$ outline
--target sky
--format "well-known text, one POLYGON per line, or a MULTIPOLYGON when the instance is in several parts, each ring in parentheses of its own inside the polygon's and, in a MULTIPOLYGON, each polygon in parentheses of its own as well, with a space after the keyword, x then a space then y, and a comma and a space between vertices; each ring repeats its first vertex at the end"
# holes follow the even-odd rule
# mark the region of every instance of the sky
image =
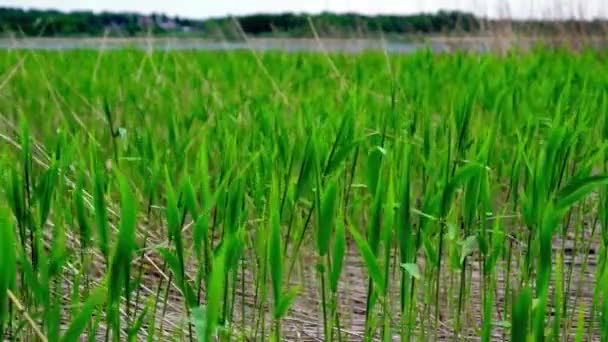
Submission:
POLYGON ((95 0, 0 0, 0 6, 46 9, 50 8, 62 10, 125 11, 144 13, 163 13, 191 18, 202 18, 257 13, 298 12, 317 13, 322 11, 343 12, 356 12, 366 14, 407 14, 423 12, 435 12, 441 9, 451 9, 472 12, 478 15, 492 18, 505 17, 522 19, 527 18, 583 18, 587 19, 608 18, 608 6, 604 5, 608 0, 282 0, 222 0, 218 1, 208 0, 95 0))

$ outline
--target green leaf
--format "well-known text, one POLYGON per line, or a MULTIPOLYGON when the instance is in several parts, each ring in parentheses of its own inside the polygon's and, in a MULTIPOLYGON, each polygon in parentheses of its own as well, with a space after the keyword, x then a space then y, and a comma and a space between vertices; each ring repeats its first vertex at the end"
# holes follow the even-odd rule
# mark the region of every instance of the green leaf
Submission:
POLYGON ((511 326, 511 322, 507 321, 493 321, 492 324, 493 326, 505 328, 510 329, 512 325, 511 326))
POLYGON ((362 257, 368 272, 374 284, 377 288, 380 294, 384 295, 385 291, 384 284, 385 286, 384 278, 381 271, 377 261, 376 257, 372 251, 367 241, 351 226, 349 226, 349 230, 357 246, 362 257))
POLYGON ((375 146, 369 153, 368 155, 366 175, 367 177, 367 184, 371 194, 374 195, 376 194, 378 186, 378 182, 380 178, 380 173, 382 160, 385 153, 384 149, 380 146, 375 146))
POLYGON ((461 186, 465 184, 468 179, 477 175, 483 170, 482 166, 476 163, 470 163, 465 166, 459 169, 454 176, 448 183, 445 188, 442 195, 441 208, 441 217, 445 217, 449 208, 451 204, 452 198, 457 189, 461 186))
POLYGON ((308 188, 310 180, 313 175, 316 168, 316 153, 315 144, 313 140, 314 138, 312 135, 308 140, 304 151, 304 157, 301 165, 297 183, 295 195, 295 199, 299 199, 305 192, 308 188))
POLYGON ((128 340, 132 342, 138 341, 137 340, 139 331, 143 325, 144 321, 146 318, 148 314, 150 307, 155 304, 153 302, 149 302, 128 329, 128 340))
POLYGON ((399 197, 400 197, 401 201, 399 212, 398 224, 395 225, 399 245, 400 255, 400 259, 403 263, 409 261, 413 252, 413 233, 411 221, 410 178, 410 146, 406 145, 404 149, 402 166, 403 164, 403 169, 401 177, 402 181, 399 197))
POLYGON ((279 319, 280 318, 284 317, 287 312, 287 311, 292 304, 295 299, 300 292, 300 287, 293 287, 290 289, 285 293, 281 296, 281 301, 278 305, 276 312, 275 318, 279 319))
POLYGON ((201 207, 203 211, 209 210, 212 206, 212 200, 211 191, 209 183, 209 174, 208 160, 207 156, 208 152, 206 143, 203 139, 200 150, 199 157, 199 163, 198 163, 200 175, 198 177, 200 183, 201 207))
MULTIPOLYGON (((25 223, 21 221, 23 221, 25 214, 25 208, 23 207, 24 201, 24 194, 23 192, 24 186, 22 186, 18 175, 15 169, 11 169, 10 178, 10 188, 8 184, 5 187, 5 191, 8 203, 11 208, 16 219, 18 224, 22 227, 25 223)), ((23 240, 25 239, 24 235, 19 237, 23 240)))
POLYGON ((127 180, 121 175, 118 176, 120 188, 121 203, 120 219, 121 217, 118 239, 119 248, 121 248, 124 255, 127 259, 122 260, 127 262, 126 266, 130 267, 131 260, 131 256, 136 244, 135 237, 136 239, 136 223, 137 215, 136 202, 127 180))
POLYGON ((208 221, 208 217, 205 212, 201 212, 201 213, 195 220, 193 228, 193 244, 196 255, 198 258, 199 262, 202 262, 203 252, 207 245, 209 225, 208 221))
POLYGON ((46 223, 51 208, 51 205, 53 194, 57 180, 57 171, 54 165, 42 175, 40 183, 36 190, 38 194, 39 206, 40 207, 39 214, 39 221, 42 226, 46 223))
POLYGON ((340 165, 349 155, 360 143, 360 141, 356 140, 342 147, 338 148, 328 166, 326 174, 330 174, 340 166, 340 165))
POLYGON ((321 204, 320 216, 318 224, 317 241, 317 251, 320 256, 324 256, 328 253, 334 219, 335 215, 335 206, 337 194, 337 185, 336 179, 332 179, 329 184, 322 197, 321 204))
POLYGON ((466 257, 467 257, 477 250, 478 246, 478 241, 477 236, 468 236, 462 243, 462 248, 460 262, 461 264, 464 263, 466 257))
POLYGON ((105 186, 101 166, 94 162, 95 167, 94 178, 94 191, 93 191, 95 215, 95 219, 97 227, 97 239, 99 247, 103 255, 109 260, 109 252, 108 221, 106 204, 105 199, 105 186))
POLYGON ((394 183, 389 171, 387 179, 388 184, 386 190, 384 194, 383 204, 384 208, 382 218, 384 228, 381 233, 382 235, 382 240, 386 246, 390 246, 392 244, 391 240, 393 236, 392 234, 394 230, 395 218, 395 200, 394 183))
POLYGON ((593 191, 593 189, 601 185, 608 184, 608 176, 601 175, 603 176, 591 176, 580 180, 576 180, 569 184, 560 191, 557 196, 556 210, 561 211, 566 210, 575 203, 593 191))
POLYGON ((194 188, 191 182, 189 177, 187 176, 183 178, 180 188, 180 190, 184 197, 185 206, 188 210, 193 218, 197 217, 199 214, 199 206, 196 199, 194 188))
POLYGON ((352 134, 354 127, 353 117, 349 111, 342 119, 341 123, 331 148, 331 152, 328 158, 323 175, 328 175, 344 160, 350 151, 357 143, 348 144, 343 140, 352 139, 352 134))
POLYGON ((278 315, 278 304, 281 303, 282 286, 283 278, 283 260, 282 251, 281 232, 279 206, 276 189, 275 185, 271 191, 270 208, 270 237, 268 245, 268 260, 270 267, 270 273, 275 307, 274 312, 276 318, 278 315))
POLYGON ((206 308, 204 305, 193 309, 191 315, 191 321, 195 327, 195 332, 197 337, 197 341, 206 341, 206 330, 207 332, 206 323, 206 308))
POLYGON ((133 252, 136 247, 136 202, 126 179, 122 174, 116 173, 119 183, 121 198, 121 208, 120 215, 121 219, 117 242, 110 266, 109 272, 108 297, 108 320, 114 322, 113 327, 116 334, 120 334, 120 319, 118 316, 118 308, 120 300, 121 284, 123 286, 127 301, 130 301, 130 274, 133 252))
POLYGON ((494 296, 495 280, 491 277, 489 285, 487 289, 487 293, 482 300, 483 304, 482 315, 481 342, 487 342, 491 341, 492 325, 494 322, 492 318, 494 311, 494 296))
POLYGON ((418 280, 422 279, 422 275, 419 268, 417 264, 413 263, 405 263, 401 264, 401 266, 410 276, 418 280))
POLYGON ((49 277, 59 276, 63 266, 66 261, 68 255, 66 245, 67 247, 67 239, 63 224, 63 222, 57 222, 53 228, 53 235, 49 261, 49 277))
POLYGON ((532 303, 532 298, 531 289, 527 288, 523 288, 518 296, 516 301, 513 306, 512 313, 512 318, 511 341, 514 342, 527 341, 529 322, 529 314, 531 309, 532 303))
POLYGON ((31 180, 32 166, 31 162, 32 158, 30 143, 29 125, 24 115, 21 115, 21 159, 25 181, 28 185, 31 180))
POLYGON ((77 183, 76 188, 73 194, 73 199, 74 205, 76 212, 76 216, 80 232, 80 237, 81 247, 84 251, 87 249, 91 240, 91 229, 90 225, 86 216, 86 210, 84 205, 83 196, 83 191, 84 175, 82 172, 77 183))
POLYGON ((161 255, 169 267, 169 268, 174 275, 176 280, 176 284, 182 293, 182 295, 189 307, 195 305, 195 296, 193 295, 193 291, 189 283, 184 278, 182 274, 182 266, 177 255, 173 253, 167 248, 159 248, 158 250, 161 255))
MULTIPOLYGON (((158 251, 170 269, 175 272, 176 270, 179 271, 179 262, 175 254, 172 253, 170 249, 164 248, 159 248, 158 251)), ((179 276, 179 273, 175 275, 179 276)))
POLYGON ((453 223, 452 222, 448 222, 447 225, 448 230, 447 235, 448 239, 451 241, 455 240, 458 236, 458 232, 459 230, 457 226, 453 223))
POLYGON ((421 231, 420 234, 422 234, 423 245, 425 252, 426 256, 428 259, 431 265, 438 265, 438 252, 434 245, 433 241, 430 239, 429 235, 421 231))
POLYGON ((173 241, 175 239, 177 234, 181 234, 180 227, 180 222, 179 211, 176 197, 175 192, 170 179, 169 174, 167 169, 165 169, 166 189, 166 216, 168 228, 168 235, 169 241, 173 241))
MULTIPOLYGON (((377 190, 373 197, 373 201, 371 207, 371 213, 368 225, 367 240, 371 250, 376 256, 378 252, 380 244, 382 229, 382 215, 383 203, 385 200, 385 194, 383 190, 377 190)), ((380 173, 380 178, 376 185, 380 189, 384 189, 384 179, 380 173)))
POLYGON ((78 314, 75 315, 61 340, 63 342, 75 342, 80 341, 80 337, 85 330, 91 318, 97 307, 103 305, 105 298, 105 290, 103 286, 99 286, 90 294, 88 299, 85 302, 78 314))
POLYGON ((205 332, 200 342, 212 342, 218 326, 219 313, 220 315, 224 286, 224 280, 226 275, 225 270, 225 251, 222 247, 214 259, 212 269, 207 286, 207 306, 205 312, 205 332))
POLYGON ((330 288, 333 293, 336 293, 338 288, 338 283, 342 272, 345 253, 346 245, 345 229, 343 220, 338 218, 336 225, 336 233, 333 251, 332 266, 330 274, 330 288))
POLYGON ((14 236, 14 227, 9 221, 9 216, 4 207, 0 206, 0 263, 1 267, 0 276, 0 331, 4 331, 4 323, 6 319, 8 307, 8 299, 7 290, 15 288, 16 276, 16 257, 15 252, 16 248, 14 236))

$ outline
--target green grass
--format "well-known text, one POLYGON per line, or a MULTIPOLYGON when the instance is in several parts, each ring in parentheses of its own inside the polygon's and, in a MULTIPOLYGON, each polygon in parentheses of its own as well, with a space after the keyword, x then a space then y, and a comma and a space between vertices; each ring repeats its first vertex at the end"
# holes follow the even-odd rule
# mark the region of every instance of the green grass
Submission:
POLYGON ((226 52, 62 51, 0 51, 0 324, 1 338, 21 341, 134 340, 305 340, 311 335, 329 341, 368 340, 545 340, 608 341, 608 69, 603 51, 536 50, 505 54, 434 54, 428 51, 396 56, 371 51, 359 55, 236 51, 226 52))

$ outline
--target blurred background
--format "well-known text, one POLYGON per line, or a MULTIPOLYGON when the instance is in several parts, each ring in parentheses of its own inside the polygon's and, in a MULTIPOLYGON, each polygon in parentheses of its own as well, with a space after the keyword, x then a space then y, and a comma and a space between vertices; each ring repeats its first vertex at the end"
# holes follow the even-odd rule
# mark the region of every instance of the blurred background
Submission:
POLYGON ((603 0, 541 0, 533 1, 515 0, 407 1, 387 0, 373 1, 353 0, 267 1, 235 0, 212 2, 189 0, 173 2, 155 0, 142 2, 113 0, 91 1, 60 0, 1 0, 0 5, 0 47, 59 49, 86 47, 112 48, 132 44, 155 48, 186 49, 229 49, 242 48, 300 50, 320 49, 319 41, 332 40, 322 44, 322 49, 337 50, 360 50, 380 47, 397 52, 418 48, 422 42, 430 43, 435 50, 466 49, 504 49, 514 44, 529 46, 539 41, 580 46, 587 44, 603 45, 608 29, 608 9, 603 0), (94 39, 104 37, 104 45, 94 39), (144 44, 139 38, 148 38, 144 44))

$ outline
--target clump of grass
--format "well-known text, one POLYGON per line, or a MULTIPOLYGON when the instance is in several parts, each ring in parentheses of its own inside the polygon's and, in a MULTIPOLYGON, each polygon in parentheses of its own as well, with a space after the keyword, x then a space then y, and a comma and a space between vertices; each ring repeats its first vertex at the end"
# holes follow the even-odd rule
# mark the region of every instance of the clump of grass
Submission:
POLYGON ((407 55, 388 55, 370 51, 359 55, 228 51, 207 52, 118 50, 105 52, 103 60, 93 51, 0 51, 0 75, 10 69, 0 96, 0 186, 0 330, 1 339, 62 341, 93 340, 293 340, 309 334, 328 341, 365 340, 507 340, 605 340, 608 335, 607 267, 608 225, 608 98, 605 92, 606 70, 602 53, 590 50, 579 53, 539 47, 527 52, 513 51, 504 55, 463 53, 435 54, 426 50, 407 55))

